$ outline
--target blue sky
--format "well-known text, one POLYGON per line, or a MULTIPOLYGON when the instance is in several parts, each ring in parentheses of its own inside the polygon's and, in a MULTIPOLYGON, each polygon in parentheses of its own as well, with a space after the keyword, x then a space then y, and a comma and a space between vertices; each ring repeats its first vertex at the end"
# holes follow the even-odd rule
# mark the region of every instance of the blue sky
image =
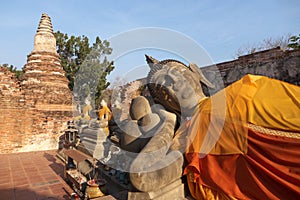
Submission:
MULTIPOLYGON (((161 29, 178 35, 174 37, 164 38, 159 36, 148 35, 149 32, 145 31, 143 37, 152 38, 154 42, 165 41, 170 44, 177 44, 185 53, 184 58, 190 58, 186 55, 197 54, 194 49, 182 44, 187 42, 175 38, 180 35, 193 42, 203 49, 203 52, 199 51, 199 60, 186 60, 186 62, 195 62, 201 66, 208 63, 197 61, 202 59, 201 55, 204 51, 213 63, 217 63, 231 60, 238 48, 244 45, 258 43, 269 36, 274 38, 289 34, 295 35, 300 33, 300 0, 258 0, 246 1, 228 0, 224 1, 210 0, 199 1, 193 0, 180 1, 174 0, 161 1, 131 0, 107 1, 89 0, 85 1, 73 0, 33 0, 29 1, 19 0, 11 1, 1 1, 0 26, 1 45, 0 50, 0 64, 9 63, 21 69, 26 62, 27 56, 33 49, 33 39, 42 13, 46 13, 51 17, 54 31, 59 30, 70 35, 87 35, 92 42, 97 35, 102 39, 113 39, 129 31, 136 30, 142 30, 146 27, 151 27, 157 30, 161 29), (162 40, 154 41, 158 37, 162 40)), ((160 45, 156 43, 151 50, 151 45, 142 49, 133 50, 129 53, 119 56, 115 63, 116 67, 110 79, 127 74, 133 74, 131 71, 145 64, 144 52, 155 56, 159 59, 183 57, 178 52, 172 57, 172 53, 159 50, 160 45)), ((135 74, 136 78, 145 74, 147 69, 141 68, 139 74, 135 74)), ((124 46, 127 42, 133 42, 134 38, 130 40, 120 37, 118 41, 122 40, 124 46)))

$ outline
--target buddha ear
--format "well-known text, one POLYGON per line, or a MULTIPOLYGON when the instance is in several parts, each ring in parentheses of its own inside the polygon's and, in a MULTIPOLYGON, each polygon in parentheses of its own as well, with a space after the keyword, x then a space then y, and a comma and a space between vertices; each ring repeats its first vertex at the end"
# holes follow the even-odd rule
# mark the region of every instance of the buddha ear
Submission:
POLYGON ((195 73, 198 77, 200 81, 209 87, 214 89, 215 87, 203 74, 199 67, 195 64, 194 63, 190 63, 189 66, 190 70, 195 73))
POLYGON ((154 58, 150 56, 145 54, 146 60, 146 61, 148 64, 150 68, 152 68, 154 64, 158 63, 159 61, 154 58))

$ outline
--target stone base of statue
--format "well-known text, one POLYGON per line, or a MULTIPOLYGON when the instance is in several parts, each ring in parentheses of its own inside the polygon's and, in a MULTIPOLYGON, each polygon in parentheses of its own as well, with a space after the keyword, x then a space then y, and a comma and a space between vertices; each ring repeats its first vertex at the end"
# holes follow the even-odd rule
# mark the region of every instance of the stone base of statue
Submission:
POLYGON ((185 199, 184 190, 184 184, 183 184, 181 179, 179 179, 171 183, 166 186, 155 191, 147 192, 128 192, 128 200, 141 200, 139 199, 148 200, 166 200, 164 199, 180 200, 185 199))
POLYGON ((92 157, 97 159, 102 158, 104 157, 104 153, 105 149, 104 144, 106 140, 106 136, 107 137, 104 129, 102 128, 85 128, 80 134, 80 138, 81 142, 77 148, 81 151, 87 154, 92 156, 92 157))

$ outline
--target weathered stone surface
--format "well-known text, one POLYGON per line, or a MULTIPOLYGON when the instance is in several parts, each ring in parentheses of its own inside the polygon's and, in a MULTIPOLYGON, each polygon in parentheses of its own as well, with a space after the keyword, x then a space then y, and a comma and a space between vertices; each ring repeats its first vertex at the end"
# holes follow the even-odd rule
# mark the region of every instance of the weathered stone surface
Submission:
POLYGON ((174 112, 179 115, 188 116, 192 114, 197 103, 199 99, 206 97, 203 92, 200 82, 210 87, 214 87, 207 79, 203 74, 196 64, 190 63, 188 66, 180 61, 169 59, 158 61, 147 55, 146 54, 146 59, 151 70, 148 74, 147 79, 147 86, 154 101, 164 106, 165 109, 174 112), (177 92, 168 92, 172 90, 177 92))
POLYGON ((180 178, 182 174, 183 157, 181 152, 177 151, 169 151, 169 147, 174 135, 174 131, 176 124, 176 115, 163 110, 157 113, 152 113, 150 105, 147 99, 141 96, 133 99, 130 107, 131 115, 134 120, 138 120, 138 124, 134 121, 128 120, 127 127, 125 124, 124 131, 120 139, 120 145, 123 150, 137 153, 130 163, 129 174, 131 184, 139 191, 148 192, 156 191, 160 188, 165 187, 180 178))
POLYGON ((0 67, 0 153, 55 149, 58 147, 59 136, 63 133, 63 129, 66 127, 66 123, 72 116, 72 94, 68 87, 68 81, 61 66, 59 56, 56 52, 56 43, 52 28, 51 20, 48 15, 43 14, 35 37, 34 48, 28 58, 23 70, 23 75, 20 82, 17 79, 8 69, 0 67))
POLYGON ((92 128, 89 127, 85 128, 79 133, 81 142, 78 148, 80 150, 90 155, 94 158, 99 159, 104 157, 105 147, 105 143, 107 136, 104 129, 102 128, 92 128))
MULTIPOLYGON (((185 199, 184 194, 184 186, 181 181, 180 179, 177 180, 164 187, 157 189, 159 190, 148 192, 128 192, 128 200, 141 200, 139 199, 148 200, 163 200, 168 199, 177 200, 181 200, 185 199)), ((150 180, 149 180, 150 182, 152 181, 150 180)))

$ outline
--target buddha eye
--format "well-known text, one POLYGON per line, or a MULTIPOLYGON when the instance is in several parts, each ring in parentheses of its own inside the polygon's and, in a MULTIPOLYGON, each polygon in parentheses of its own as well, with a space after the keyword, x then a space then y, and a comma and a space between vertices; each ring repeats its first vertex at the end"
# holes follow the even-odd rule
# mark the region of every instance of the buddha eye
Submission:
POLYGON ((174 82, 172 78, 170 76, 166 75, 165 78, 164 83, 162 85, 166 87, 168 87, 174 84, 174 82))

